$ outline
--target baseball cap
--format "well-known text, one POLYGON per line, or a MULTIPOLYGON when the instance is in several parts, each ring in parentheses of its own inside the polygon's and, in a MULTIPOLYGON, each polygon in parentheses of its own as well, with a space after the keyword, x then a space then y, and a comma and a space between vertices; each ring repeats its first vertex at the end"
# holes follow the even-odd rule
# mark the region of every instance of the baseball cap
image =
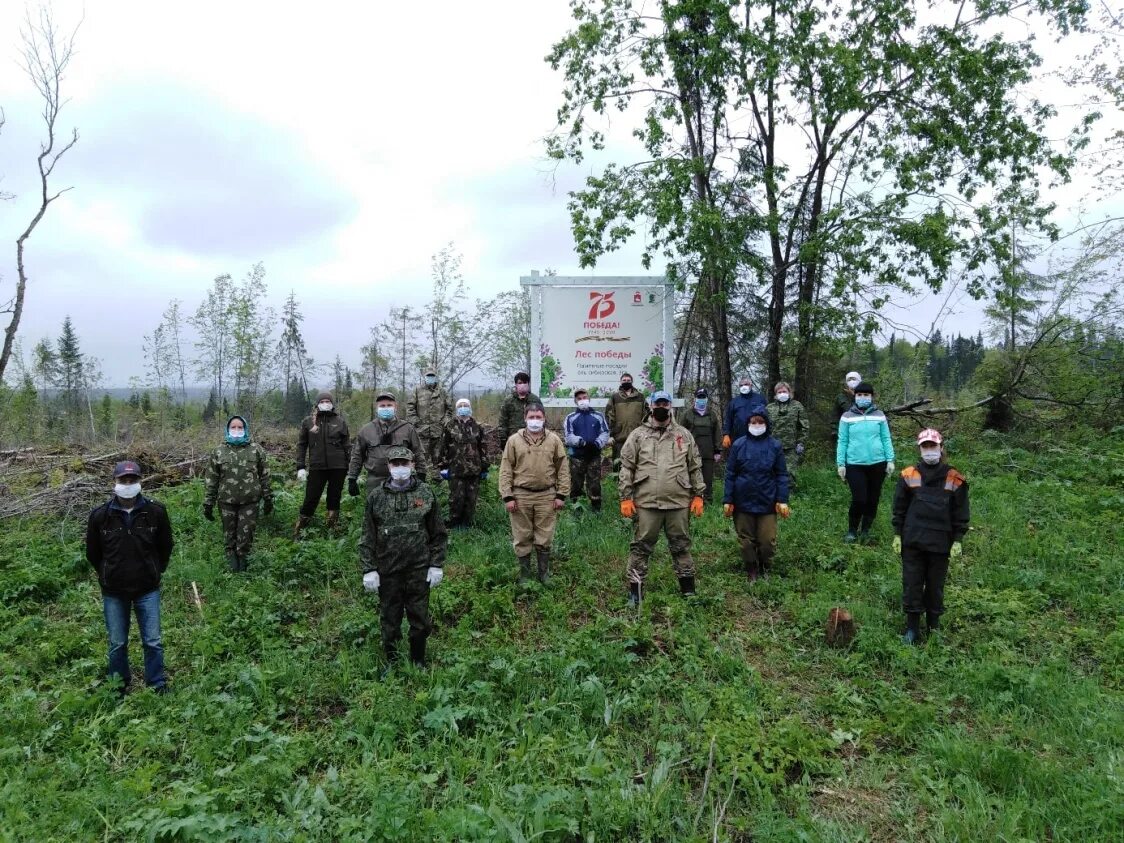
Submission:
POLYGON ((943 441, 941 434, 936 429, 928 428, 923 430, 918 434, 917 443, 919 445, 930 442, 940 445, 943 441))
POLYGON ((387 391, 381 391, 376 397, 376 402, 383 400, 388 400, 396 402, 396 396, 393 392, 387 391))
POLYGON ((663 390, 661 390, 654 393, 651 398, 651 403, 654 404, 659 401, 666 401, 670 403, 673 399, 670 393, 663 390))
POLYGON ((700 388, 695 392, 695 397, 701 399, 708 398, 708 391, 704 388, 700 388))
POLYGON ((141 476, 141 470, 138 464, 133 461, 120 461, 115 464, 113 475, 114 478, 130 475, 141 476))
POLYGON ((403 460, 410 461, 414 461, 414 455, 411 449, 401 444, 396 446, 391 446, 387 451, 387 457, 388 461, 403 460))

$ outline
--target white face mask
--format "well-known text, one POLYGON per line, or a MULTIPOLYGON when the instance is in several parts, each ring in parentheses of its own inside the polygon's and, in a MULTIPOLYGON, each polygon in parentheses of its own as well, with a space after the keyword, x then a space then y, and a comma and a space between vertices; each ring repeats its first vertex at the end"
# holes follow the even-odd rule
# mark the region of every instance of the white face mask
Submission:
POLYGON ((750 435, 756 436, 760 436, 764 434, 767 430, 767 426, 762 424, 763 425, 749 425, 748 428, 750 435))
POLYGON ((391 478, 396 481, 401 482, 408 480, 411 477, 413 470, 411 466, 395 466, 391 465, 389 469, 391 478))
POLYGON ((577 406, 579 410, 586 410, 590 408, 590 401, 587 399, 581 399, 577 401, 577 406))
POLYGON ((122 499, 130 499, 135 498, 141 493, 141 485, 138 481, 137 483, 125 484, 119 483, 115 484, 114 491, 116 496, 122 499))
POLYGON ((935 465, 941 460, 941 452, 939 448, 935 450, 922 450, 921 455, 924 462, 929 465, 935 465))
POLYGON ((528 419, 526 422, 526 426, 527 430, 533 433, 541 432, 543 430, 545 423, 545 419, 528 419))
POLYGON ((782 392, 776 395, 777 400, 782 403, 788 402, 790 399, 790 394, 782 392))
POLYGON ((329 412, 333 410, 334 406, 331 402, 326 401, 318 404, 318 410, 324 412, 329 412))
POLYGON ((748 385, 742 385, 738 388, 741 395, 748 395, 751 391, 751 387, 748 385))
POLYGON ((846 382, 847 386, 853 390, 861 381, 854 379, 847 379, 846 382))

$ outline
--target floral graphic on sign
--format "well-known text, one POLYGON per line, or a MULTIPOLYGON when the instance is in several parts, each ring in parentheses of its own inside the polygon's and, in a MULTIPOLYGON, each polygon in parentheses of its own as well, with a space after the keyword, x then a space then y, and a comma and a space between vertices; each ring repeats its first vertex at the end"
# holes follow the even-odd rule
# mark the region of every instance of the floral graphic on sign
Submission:
POLYGON ((540 343, 540 362, 541 390, 543 397, 564 397, 560 389, 564 373, 560 362, 553 354, 551 348, 548 344, 540 343))
POLYGON ((664 383, 663 369, 664 363, 664 344, 660 343, 654 347, 648 359, 644 364, 640 375, 646 391, 650 392, 663 389, 664 383))

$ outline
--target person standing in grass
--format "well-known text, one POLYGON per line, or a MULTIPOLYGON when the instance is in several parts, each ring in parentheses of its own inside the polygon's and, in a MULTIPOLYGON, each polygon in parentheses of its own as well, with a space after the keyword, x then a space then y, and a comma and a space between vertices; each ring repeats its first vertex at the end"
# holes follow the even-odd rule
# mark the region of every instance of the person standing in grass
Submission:
POLYGON ((208 521, 214 521, 214 506, 218 504, 223 530, 226 559, 231 572, 246 571, 257 525, 259 502, 264 501, 263 511, 266 516, 272 513, 274 504, 267 458, 263 448, 251 440, 249 426, 244 417, 236 415, 231 417, 226 426, 225 442, 211 454, 205 483, 204 516, 208 521))
POLYGON ((754 390, 752 377, 747 374, 739 378, 738 394, 734 396, 726 408, 724 423, 724 434, 721 445, 723 450, 728 450, 735 439, 745 435, 750 411, 755 408, 762 407, 767 403, 763 395, 754 390))
POLYGON ((302 420, 296 451, 297 479, 306 483, 304 497, 294 529, 293 540, 299 540, 302 530, 310 523, 326 485, 327 488, 326 523, 330 530, 338 526, 342 493, 348 465, 350 437, 347 423, 336 407, 332 394, 326 390, 318 394, 311 414, 302 420))
POLYGON ((474 519, 481 483, 488 477, 488 465, 486 459, 484 428, 473 418, 470 399, 461 398, 456 401, 454 418, 447 420, 444 425, 438 460, 439 476, 449 482, 449 514, 448 527, 469 527, 474 519))
POLYGON ((580 388, 574 392, 574 399, 577 409, 566 417, 564 424, 564 442, 570 459, 571 487, 571 500, 578 501, 582 496, 587 486, 592 511, 599 514, 602 504, 601 472, 602 462, 602 451, 610 438, 608 423, 602 414, 592 409, 588 391, 580 388))
POLYGON ((684 406, 679 415, 678 423, 692 434, 699 451, 705 488, 703 501, 708 505, 713 502, 713 482, 716 464, 721 457, 720 436, 720 426, 718 415, 710 405, 708 393, 704 387, 696 391, 692 406, 684 406))
POLYGON ((160 582, 170 560, 174 542, 169 516, 163 505, 141 494, 141 472, 137 462, 118 462, 114 469, 114 493, 110 500, 92 511, 88 519, 85 547, 86 558, 97 573, 102 595, 103 612, 108 636, 108 678, 120 678, 123 694, 132 680, 128 659, 128 637, 131 613, 136 615, 144 656, 145 684, 158 693, 164 693, 167 687, 160 621, 160 582))
POLYGON ((622 517, 633 519, 634 535, 630 547, 627 573, 630 605, 637 606, 641 600, 642 586, 648 571, 648 562, 661 533, 665 535, 682 595, 695 595, 695 566, 690 551, 689 514, 699 518, 703 515, 705 487, 699 450, 690 432, 672 420, 672 395, 662 390, 653 394, 650 419, 630 435, 622 448, 619 481, 622 517))
POLYGON ((894 450, 887 418, 874 404, 874 388, 865 381, 856 385, 853 405, 840 419, 837 435, 837 449, 836 456, 838 477, 849 485, 851 500, 848 518, 848 529, 843 540, 848 543, 868 540, 870 530, 876 516, 884 480, 894 472, 894 450))
POLYGON ((796 490, 795 469, 801 464, 810 428, 809 418, 803 404, 794 398, 792 388, 787 382, 779 381, 774 388, 775 400, 766 407, 771 426, 771 435, 781 442, 789 475, 789 487, 792 492, 796 490))
POLYGON ((789 518, 789 475, 782 443, 771 435, 770 417, 763 406, 751 411, 747 426, 747 434, 737 439, 727 456, 724 502, 724 516, 733 519, 746 573, 751 583, 766 574, 775 555, 777 542, 777 516, 789 518))
POLYGON ((549 581, 550 554, 558 515, 570 491, 571 481, 569 465, 561 438, 545 428, 545 412, 542 404, 527 405, 525 412, 525 428, 508 437, 500 462, 499 492, 509 516, 514 550, 519 562, 519 581, 522 585, 530 579, 532 550, 537 556, 537 579, 544 585, 549 581))
POLYGON ((351 451, 351 457, 347 474, 349 496, 359 496, 358 478, 361 470, 366 469, 366 485, 368 494, 390 475, 386 450, 393 446, 403 446, 409 448, 414 456, 414 473, 424 482, 427 476, 427 466, 421 441, 414 425, 397 417, 397 403, 395 394, 388 391, 378 392, 375 401, 375 418, 361 428, 351 451))
POLYGON ((424 371, 422 384, 416 386, 407 401, 407 420, 414 425, 425 451, 426 462, 431 465, 436 464, 439 455, 445 424, 452 416, 453 406, 448 392, 439 384, 436 370, 431 368, 424 371))
POLYGON ((620 470, 620 456, 623 446, 629 435, 646 421, 649 415, 649 407, 643 393, 635 388, 633 376, 625 371, 620 377, 619 389, 610 396, 606 404, 605 417, 610 429, 610 443, 612 447, 613 470, 620 470))
POLYGON ((501 454, 510 436, 520 429, 523 424, 527 407, 533 405, 541 405, 540 398, 530 391, 530 376, 525 372, 519 372, 514 375, 513 381, 514 385, 512 392, 507 395, 501 406, 497 428, 498 432, 498 442, 501 454))
POLYGON ((908 625, 902 641, 913 645, 920 639, 920 616, 925 611, 928 631, 938 630, 944 607, 944 588, 950 559, 961 556, 963 538, 967 532, 970 518, 968 484, 963 475, 944 461, 941 434, 933 428, 919 432, 917 440, 921 458, 920 462, 903 470, 894 492, 892 522, 895 535, 892 546, 902 559, 903 605, 908 625))
POLYGON ((410 661, 419 668, 425 665, 427 640, 432 628, 429 610, 429 591, 442 582, 448 535, 441 518, 439 503, 431 488, 414 475, 414 453, 405 446, 393 446, 387 449, 389 478, 376 484, 367 496, 362 536, 359 549, 364 589, 380 594, 381 636, 389 668, 399 659, 399 644, 404 613, 409 625, 410 661))

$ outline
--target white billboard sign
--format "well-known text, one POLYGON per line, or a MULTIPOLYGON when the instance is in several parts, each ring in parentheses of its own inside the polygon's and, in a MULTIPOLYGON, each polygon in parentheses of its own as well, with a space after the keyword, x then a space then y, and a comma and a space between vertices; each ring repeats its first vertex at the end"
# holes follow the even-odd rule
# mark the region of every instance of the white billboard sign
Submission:
POLYGON ((532 389, 547 406, 572 406, 573 391, 580 387, 588 390, 595 405, 603 405, 605 398, 618 388, 621 373, 631 372, 638 387, 648 394, 659 389, 672 391, 674 292, 663 277, 567 278, 535 275, 520 281, 530 288, 532 323, 532 389))

